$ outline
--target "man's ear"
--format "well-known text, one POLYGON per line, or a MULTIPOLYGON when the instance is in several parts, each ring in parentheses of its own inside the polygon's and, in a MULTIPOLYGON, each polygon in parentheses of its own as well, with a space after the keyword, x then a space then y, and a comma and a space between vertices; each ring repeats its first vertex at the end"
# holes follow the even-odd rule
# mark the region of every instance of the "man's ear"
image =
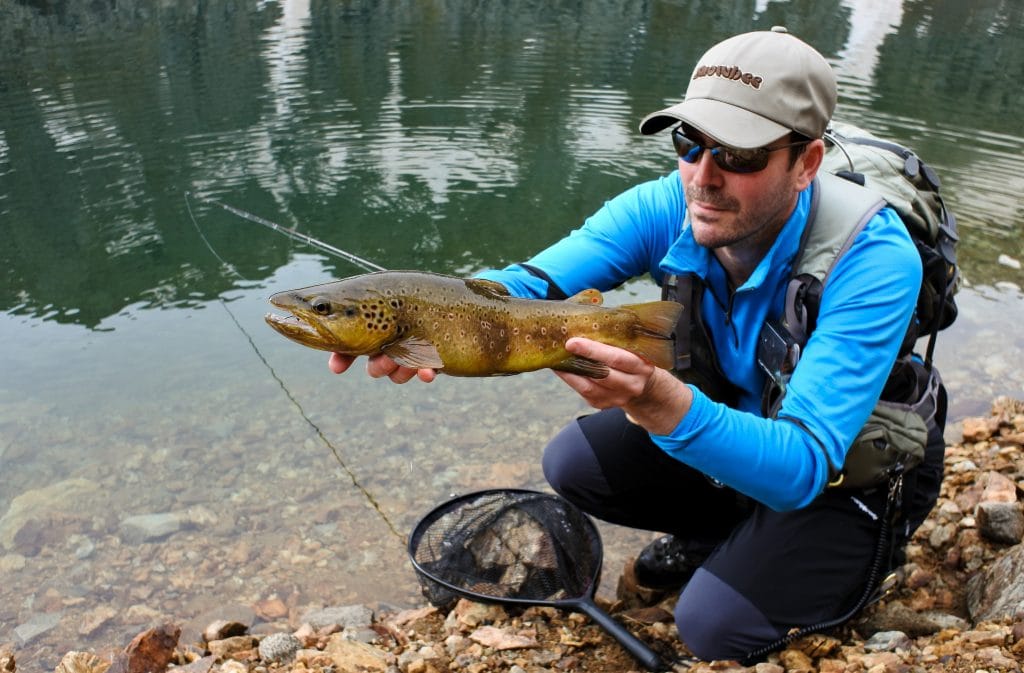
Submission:
POLYGON ((809 142, 804 151, 800 156, 794 167, 796 173, 797 187, 798 191, 802 191, 812 182, 820 167, 823 159, 825 148, 823 140, 816 139, 809 142))

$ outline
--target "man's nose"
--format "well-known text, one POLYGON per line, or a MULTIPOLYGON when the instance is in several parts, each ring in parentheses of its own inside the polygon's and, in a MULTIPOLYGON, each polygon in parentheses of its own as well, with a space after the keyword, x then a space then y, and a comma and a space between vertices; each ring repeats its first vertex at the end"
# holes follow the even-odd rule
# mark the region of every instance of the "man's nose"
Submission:
POLYGON ((698 158, 697 162, 693 164, 694 168, 692 178, 692 183, 699 186, 721 186, 723 179, 723 171, 716 164, 712 155, 712 150, 704 149, 698 158))

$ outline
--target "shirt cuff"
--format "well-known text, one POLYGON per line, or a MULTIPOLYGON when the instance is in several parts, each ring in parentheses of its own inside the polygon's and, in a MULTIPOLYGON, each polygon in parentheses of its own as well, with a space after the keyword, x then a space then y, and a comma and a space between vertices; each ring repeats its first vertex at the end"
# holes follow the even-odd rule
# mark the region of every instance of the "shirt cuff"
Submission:
POLYGON ((710 399, 694 385, 688 384, 693 396, 690 408, 670 434, 661 435, 651 434, 651 439, 657 446, 670 455, 675 455, 684 450, 689 442, 700 432, 712 403, 710 399))

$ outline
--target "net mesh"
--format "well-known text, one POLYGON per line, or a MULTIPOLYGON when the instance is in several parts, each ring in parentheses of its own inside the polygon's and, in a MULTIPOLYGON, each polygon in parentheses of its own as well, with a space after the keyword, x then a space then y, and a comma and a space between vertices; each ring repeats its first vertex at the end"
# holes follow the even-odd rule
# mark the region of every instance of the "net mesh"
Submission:
POLYGON ((500 490, 472 494, 449 502, 431 512, 418 524, 410 539, 409 550, 425 596, 435 606, 449 606, 459 594, 477 598, 538 603, 585 597, 596 586, 602 558, 601 540, 593 522, 574 506, 557 496, 532 491, 500 490), (449 584, 456 592, 435 580, 449 584))

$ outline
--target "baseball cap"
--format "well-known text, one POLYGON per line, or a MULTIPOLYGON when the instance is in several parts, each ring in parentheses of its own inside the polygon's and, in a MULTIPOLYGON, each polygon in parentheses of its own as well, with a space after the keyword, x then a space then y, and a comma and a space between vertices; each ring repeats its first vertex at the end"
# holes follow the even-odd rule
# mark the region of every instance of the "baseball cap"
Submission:
POLYGON ((713 46, 702 56, 694 70, 684 100, 677 104, 649 115, 641 121, 640 132, 649 136, 682 121, 723 144, 740 149, 759 148, 793 131, 810 138, 821 138, 832 115, 837 101, 837 81, 830 65, 817 50, 778 26, 768 31, 749 32, 729 38, 713 46))

